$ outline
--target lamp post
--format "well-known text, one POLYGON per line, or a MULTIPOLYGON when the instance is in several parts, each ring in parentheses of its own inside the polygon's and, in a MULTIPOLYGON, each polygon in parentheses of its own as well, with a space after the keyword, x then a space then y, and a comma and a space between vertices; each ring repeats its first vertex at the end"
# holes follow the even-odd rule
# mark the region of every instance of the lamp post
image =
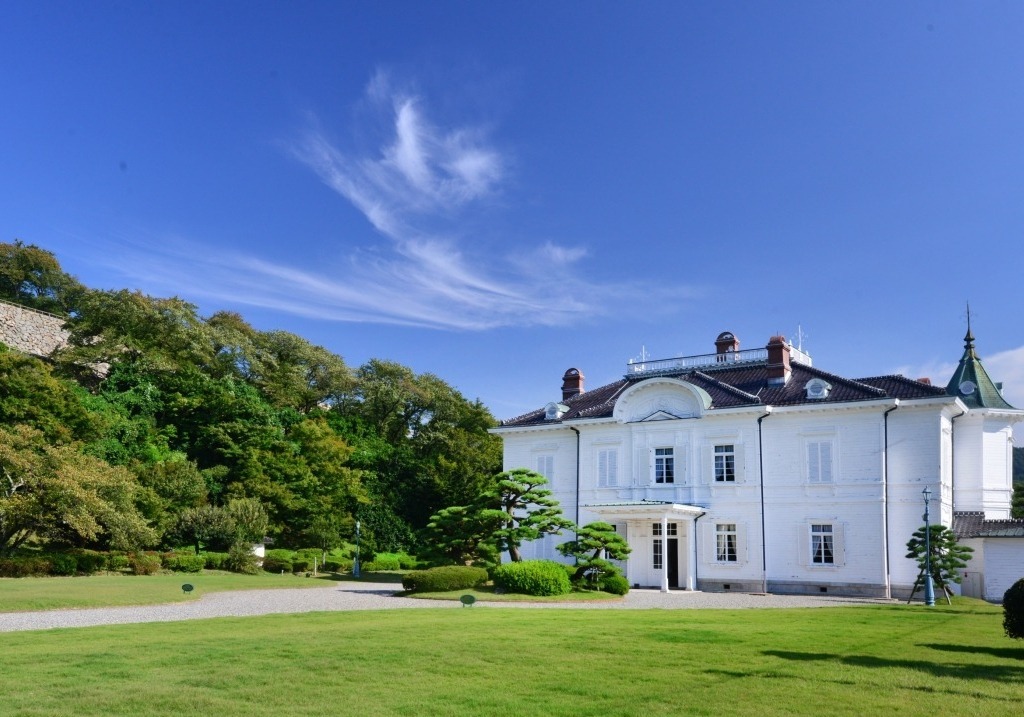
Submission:
POLYGON ((360 549, 360 521, 356 520, 356 549, 353 567, 353 577, 358 578, 360 577, 360 563, 359 559, 360 549))
POLYGON ((926 550, 925 559, 925 580, 924 584, 925 594, 925 606, 935 606, 934 585, 933 586, 930 546, 930 540, 929 503, 931 491, 926 486, 922 492, 924 497, 925 507, 924 517, 925 525, 925 546, 926 550))

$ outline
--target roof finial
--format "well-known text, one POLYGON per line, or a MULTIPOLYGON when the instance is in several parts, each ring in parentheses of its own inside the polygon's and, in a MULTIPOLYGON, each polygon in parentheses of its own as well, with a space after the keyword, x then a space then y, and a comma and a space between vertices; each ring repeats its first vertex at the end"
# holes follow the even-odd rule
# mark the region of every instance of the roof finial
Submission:
POLYGON ((968 300, 966 313, 967 323, 967 332, 964 338, 965 344, 965 349, 970 350, 974 348, 974 338, 971 329, 971 313, 968 300))

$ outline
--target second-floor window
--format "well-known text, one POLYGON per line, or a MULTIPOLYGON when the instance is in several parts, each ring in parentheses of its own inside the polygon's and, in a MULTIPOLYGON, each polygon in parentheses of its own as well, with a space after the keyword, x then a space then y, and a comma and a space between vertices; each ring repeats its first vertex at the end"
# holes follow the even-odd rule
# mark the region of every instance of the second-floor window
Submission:
POLYGON ((544 476, 549 482, 553 482, 554 477, 553 473, 554 455, 537 455, 536 472, 544 476))
POLYGON ((598 487, 612 487, 617 485, 617 473, 618 453, 617 449, 603 449, 598 451, 597 460, 598 487))
POLYGON ((807 474, 809 483, 833 483, 833 442, 827 441, 813 441, 807 443, 807 474))
POLYGON ((714 445, 714 478, 715 482, 736 482, 736 461, 735 446, 732 444, 714 445))
POLYGON ((673 448, 656 448, 654 454, 654 482, 658 484, 670 484, 675 482, 675 460, 673 448))

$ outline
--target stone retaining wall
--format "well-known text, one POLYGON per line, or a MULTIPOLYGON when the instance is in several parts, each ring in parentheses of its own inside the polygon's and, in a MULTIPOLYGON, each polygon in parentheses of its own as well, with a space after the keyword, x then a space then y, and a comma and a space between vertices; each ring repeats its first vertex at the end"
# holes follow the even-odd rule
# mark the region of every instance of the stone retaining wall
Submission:
POLYGON ((52 351, 66 343, 69 334, 62 327, 65 320, 63 318, 17 305, 0 301, 0 342, 23 353, 39 356, 49 356, 52 351))

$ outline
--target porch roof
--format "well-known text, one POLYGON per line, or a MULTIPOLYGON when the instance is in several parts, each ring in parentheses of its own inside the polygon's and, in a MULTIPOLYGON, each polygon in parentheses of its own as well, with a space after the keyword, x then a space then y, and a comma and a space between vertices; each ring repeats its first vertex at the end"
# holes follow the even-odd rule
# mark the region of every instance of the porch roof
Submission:
POLYGON ((579 506, 606 519, 619 520, 627 520, 642 519, 659 520, 663 517, 693 519, 698 518, 706 512, 702 507, 665 501, 655 501, 644 500, 623 502, 591 504, 584 504, 579 506))

